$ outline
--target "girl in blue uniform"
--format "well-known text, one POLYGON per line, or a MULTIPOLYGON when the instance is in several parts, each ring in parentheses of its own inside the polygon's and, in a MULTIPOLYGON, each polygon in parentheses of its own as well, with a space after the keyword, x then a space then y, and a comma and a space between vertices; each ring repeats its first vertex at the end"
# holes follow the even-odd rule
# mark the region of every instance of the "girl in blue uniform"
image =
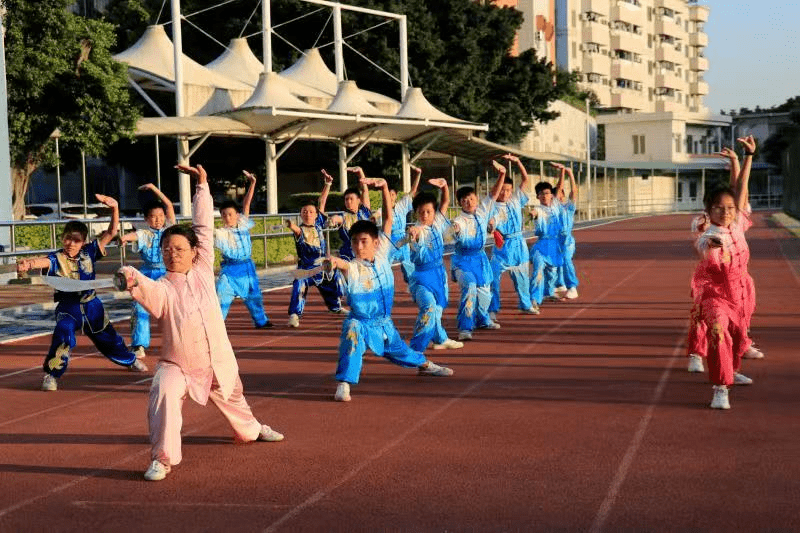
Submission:
MULTIPOLYGON (((122 337, 117 333, 107 317, 102 303, 93 289, 80 292, 55 292, 54 299, 57 303, 55 311, 56 323, 50 347, 43 364, 44 375, 41 388, 46 391, 57 391, 57 380, 66 372, 71 353, 76 344, 75 332, 81 330, 89 337, 101 353, 114 363, 127 367, 132 371, 145 372, 147 368, 126 345, 122 337)), ((95 262, 106 255, 105 247, 116 236, 119 223, 118 203, 112 197, 96 194, 98 201, 112 208, 112 217, 108 229, 92 242, 87 243, 88 227, 81 221, 70 221, 65 225, 62 235, 62 249, 43 257, 24 259, 17 263, 17 271, 21 273, 34 269, 47 269, 47 275, 87 281, 95 279, 95 262)))
POLYGON ((232 201, 226 201, 219 207, 224 226, 214 230, 214 245, 221 252, 222 258, 220 273, 215 287, 220 301, 223 318, 227 317, 231 304, 236 296, 242 298, 251 316, 256 328, 269 328, 273 326, 265 313, 261 291, 252 256, 252 246, 250 230, 255 224, 249 219, 250 205, 255 191, 256 177, 247 171, 242 171, 250 183, 243 201, 242 212, 239 213, 237 204, 232 201))
POLYGON ((541 182, 536 185, 535 189, 540 205, 535 206, 531 213, 535 223, 535 233, 537 240, 530 249, 530 254, 532 265, 532 273, 530 289, 532 302, 540 305, 545 297, 556 297, 555 286, 558 274, 558 269, 563 263, 562 240, 561 242, 562 206, 554 196, 552 185, 547 182, 541 182))
MULTIPOLYGON (((139 271, 150 279, 156 280, 164 276, 166 272, 160 246, 163 233, 166 228, 176 223, 176 219, 173 204, 154 184, 150 183, 140 186, 139 190, 153 192, 159 200, 147 203, 143 210, 147 228, 128 233, 121 238, 123 243, 132 242, 134 250, 139 252, 142 262, 139 271)), ((138 358, 144 358, 150 345, 150 317, 146 310, 139 303, 134 301, 131 316, 131 348, 138 358)))
POLYGON ((556 163, 550 163, 560 171, 560 176, 556 191, 556 197, 562 206, 562 216, 561 239, 563 254, 563 264, 558 270, 558 276, 556 293, 563 293, 565 298, 574 299, 578 297, 578 280, 576 270, 573 262, 576 246, 573 230, 576 209, 575 200, 577 193, 577 187, 572 169, 556 163), (564 193, 564 180, 565 174, 569 176, 570 186, 570 191, 568 199, 564 193))
POLYGON ((462 213, 452 221, 452 229, 455 242, 455 252, 451 261, 451 270, 453 278, 460 286, 461 294, 458 316, 459 340, 472 340, 472 331, 476 328, 499 329, 500 325, 489 317, 488 310, 491 300, 492 269, 484 249, 489 220, 494 214, 496 201, 506 174, 505 167, 492 160, 494 168, 498 171, 498 179, 491 195, 484 198, 480 203, 474 189, 470 187, 462 187, 457 192, 457 199, 462 209, 462 213))
POLYGON ((450 339, 442 325, 442 314, 448 303, 448 280, 443 261, 444 245, 444 234, 450 229, 450 224, 445 216, 449 200, 449 188, 445 179, 432 179, 428 182, 442 190, 442 197, 437 209, 437 197, 431 193, 423 192, 414 197, 413 207, 417 217, 417 224, 408 229, 408 236, 411 259, 415 267, 409 287, 413 298, 419 309, 413 336, 409 343, 412 349, 421 352, 427 349, 430 342, 434 341, 434 349, 450 349, 463 347, 463 343, 450 339))
POLYGON ((391 319, 391 314, 394 297, 394 276, 389 258, 394 247, 387 235, 391 230, 392 216, 388 187, 384 179, 362 179, 361 184, 383 189, 383 232, 371 221, 358 221, 351 228, 351 241, 354 259, 350 261, 335 257, 330 259, 330 265, 343 273, 351 314, 343 321, 336 378, 338 382, 335 397, 336 401, 350 401, 350 384, 358 384, 366 348, 371 349, 376 355, 385 357, 397 365, 410 368, 418 368, 419 375, 440 376, 450 376, 453 372, 448 368, 437 365, 427 360, 424 354, 409 347, 401 338, 391 319))
POLYGON ((519 187, 515 190, 513 180, 507 176, 502 184, 496 205, 496 210, 491 223, 495 232, 499 232, 502 237, 501 246, 495 245, 492 250, 491 266, 493 274, 492 287, 492 300, 489 308, 491 320, 496 320, 496 313, 501 309, 500 294, 500 286, 503 273, 507 271, 511 277, 515 291, 518 296, 518 306, 524 313, 538 314, 538 307, 530 301, 529 252, 523 234, 523 207, 527 206, 528 197, 525 192, 529 179, 525 167, 516 156, 507 153, 504 158, 517 164, 522 177, 519 187))

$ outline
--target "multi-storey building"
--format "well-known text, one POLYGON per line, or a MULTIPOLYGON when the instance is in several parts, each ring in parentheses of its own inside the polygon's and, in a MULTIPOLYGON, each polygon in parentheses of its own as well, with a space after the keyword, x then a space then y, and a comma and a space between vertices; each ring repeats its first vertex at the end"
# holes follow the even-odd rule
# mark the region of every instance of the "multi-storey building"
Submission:
POLYGON ((703 52, 709 41, 703 26, 708 18, 710 8, 690 0, 554 0, 556 19, 556 59, 559 68, 580 72, 583 84, 597 94, 601 107, 611 110, 648 112, 683 112, 706 113, 702 98, 708 93, 708 85, 702 78, 709 66, 703 52))

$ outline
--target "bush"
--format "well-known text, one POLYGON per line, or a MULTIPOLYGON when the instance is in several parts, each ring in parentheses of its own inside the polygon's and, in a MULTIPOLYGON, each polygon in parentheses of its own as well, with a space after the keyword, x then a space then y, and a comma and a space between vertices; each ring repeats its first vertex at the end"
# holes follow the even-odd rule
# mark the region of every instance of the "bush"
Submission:
POLYGON ((56 225, 56 243, 51 242, 50 225, 29 225, 17 226, 15 230, 15 246, 18 248, 26 248, 30 250, 48 250, 54 248, 58 248, 60 245, 59 237, 63 230, 63 224, 56 225))

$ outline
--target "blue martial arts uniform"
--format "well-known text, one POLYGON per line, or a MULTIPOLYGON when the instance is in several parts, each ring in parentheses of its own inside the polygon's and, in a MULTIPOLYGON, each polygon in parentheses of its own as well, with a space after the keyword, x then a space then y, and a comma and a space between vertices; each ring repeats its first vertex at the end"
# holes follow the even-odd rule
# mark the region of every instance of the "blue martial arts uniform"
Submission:
MULTIPOLYGON (((103 355, 118 365, 129 367, 136 361, 135 353, 129 351, 123 339, 115 330, 109 321, 102 303, 93 289, 81 292, 66 292, 56 291, 54 295, 56 321, 50 348, 43 365, 44 372, 56 378, 61 377, 67 369, 70 355, 76 344, 75 332, 81 330, 88 336, 103 355)), ((50 264, 47 276, 57 276, 79 280, 95 280, 95 262, 103 257, 104 253, 97 240, 83 246, 75 259, 71 258, 62 250, 48 254, 50 264)))
POLYGON ((531 300, 537 304, 541 304, 545 296, 555 296, 555 285, 558 273, 558 269, 563 263, 563 253, 561 241, 562 205, 554 198, 549 208, 539 204, 534 208, 537 214, 535 221, 535 234, 538 240, 531 246, 530 253, 531 261, 533 265, 532 270, 530 289, 531 300))
POLYGON ((425 351, 431 341, 437 344, 442 344, 449 338, 442 325, 443 310, 448 306, 448 280, 443 261, 444 246, 443 236, 450 226, 450 222, 438 211, 431 226, 417 225, 421 230, 418 240, 409 244, 410 256, 415 266, 409 286, 412 292, 412 297, 419 309, 413 336, 409 343, 412 349, 420 352, 425 351))
POLYGON ((233 227, 215 228, 214 233, 215 247, 220 250, 222 256, 221 269, 216 284, 216 290, 220 301, 223 318, 227 317, 231 304, 236 296, 242 298, 249 312, 256 327, 263 327, 269 320, 264 310, 262 296, 252 256, 252 244, 249 230, 254 226, 254 222, 240 213, 237 225, 233 227))
MULTIPOLYGON (((408 194, 397 200, 393 208, 393 214, 391 234, 392 243, 396 245, 405 235, 408 213, 411 213, 413 199, 408 194)), ((399 262, 404 281, 408 284, 410 282, 414 268, 414 264, 410 258, 409 245, 407 244, 397 248, 392 257, 392 262, 399 262)), ((411 287, 409 289, 411 293, 411 287)))
POLYGON ((372 215, 369 209, 362 205, 360 205, 356 213, 345 211, 342 213, 343 223, 338 229, 340 239, 342 240, 342 244, 339 250, 340 257, 347 260, 353 259, 354 255, 352 249, 349 231, 352 225, 359 220, 369 220, 372 215))
POLYGON ((489 312, 497 312, 501 309, 500 294, 501 279, 504 272, 509 271, 515 291, 518 295, 519 309, 527 310, 532 307, 530 298, 529 251, 523 236, 523 206, 527 205, 528 197, 519 187, 506 202, 497 202, 496 211, 493 217, 495 230, 500 232, 504 238, 504 244, 500 249, 495 245, 492 249, 491 265, 493 274, 492 287, 492 300, 489 308, 489 312))
POLYGON ((426 362, 426 357, 418 351, 412 350, 401 338, 391 318, 394 295, 394 278, 391 266, 390 256, 395 248, 386 234, 380 233, 379 242, 373 262, 356 259, 350 261, 347 272, 343 272, 350 311, 342 326, 336 381, 358 384, 363 361, 363 356, 367 348, 400 366, 411 368, 418 367, 426 362))
POLYGON ((491 297, 492 269, 484 248, 488 224, 495 210, 496 202, 490 197, 485 197, 473 214, 462 213, 452 221, 452 226, 458 224, 460 232, 454 235, 455 245, 455 252, 451 260, 451 269, 453 278, 459 285, 461 289, 460 303, 458 313, 458 331, 471 331, 478 327, 484 327, 492 323, 488 313, 491 297))
MULTIPOLYGON (((307 293, 310 286, 316 286, 328 309, 334 312, 339 312, 341 308, 343 292, 343 283, 341 274, 335 269, 333 273, 322 272, 312 277, 293 281, 291 297, 288 314, 302 316, 304 310, 307 293)), ((323 214, 319 212, 313 226, 300 224, 301 235, 295 237, 295 241, 299 269, 309 270, 319 266, 327 255, 327 251, 324 230, 328 218, 323 214)))
MULTIPOLYGON (((137 239, 133 245, 134 252, 139 252, 142 262, 139 271, 150 279, 157 280, 166 274, 166 269, 163 259, 161 247, 162 236, 167 226, 157 229, 150 227, 136 231, 137 239)), ((134 301, 132 306, 131 319, 131 344, 133 348, 140 346, 144 348, 149 348, 151 339, 150 332, 150 315, 139 303, 134 301)))
POLYGON ((575 203, 569 200, 562 207, 562 219, 561 238, 563 254, 563 265, 559 268, 557 285, 565 287, 569 289, 578 287, 578 279, 573 260, 576 247, 575 239, 573 234, 574 220, 576 208, 575 203))

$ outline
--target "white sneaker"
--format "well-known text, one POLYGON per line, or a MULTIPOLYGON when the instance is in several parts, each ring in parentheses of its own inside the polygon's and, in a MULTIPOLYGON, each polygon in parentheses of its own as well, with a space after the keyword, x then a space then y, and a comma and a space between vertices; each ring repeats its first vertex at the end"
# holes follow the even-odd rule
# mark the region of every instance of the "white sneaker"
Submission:
POLYGON ((735 373, 734 376, 734 384, 737 385, 750 385, 754 382, 753 381, 752 379, 740 373, 735 373))
POLYGON ((540 310, 537 304, 533 303, 528 309, 522 310, 522 313, 527 314, 535 315, 539 315, 540 314, 540 310))
POLYGON ((458 340, 461 341, 468 340, 472 340, 472 332, 467 330, 461 330, 463 331, 459 331, 458 340))
POLYGON ((559 293, 563 293, 567 292, 568 289, 564 286, 563 285, 561 286, 555 287, 554 292, 559 293))
POLYGON ((159 481, 165 479, 166 475, 171 471, 171 467, 160 462, 154 459, 150 466, 144 474, 144 478, 149 481, 159 481))
POLYGON ((144 347, 142 346, 136 346, 134 350, 133 351, 134 354, 136 354, 137 359, 142 359, 146 357, 146 353, 144 347))
POLYGON ((489 312, 488 314, 490 318, 492 321, 496 321, 497 319, 497 313, 495 312, 489 312))
POLYGON ((573 287, 569 289, 568 289, 564 297, 567 299, 574 299, 578 298, 578 293, 577 288, 573 287))
POLYGON ((693 373, 704 373, 704 366, 702 357, 696 354, 690 354, 689 357, 688 368, 688 372, 693 373))
POLYGON ((43 379, 41 387, 41 391, 57 391, 57 382, 56 378, 49 374, 45 373, 43 379))
POLYGON ((337 388, 334 398, 337 401, 343 402, 347 402, 351 401, 350 390, 350 384, 346 382, 339 382, 337 388))
POLYGON ((284 440, 284 435, 272 429, 267 425, 262 425, 260 432, 256 440, 262 441, 271 442, 278 442, 284 440))
POLYGON ((500 329, 501 325, 497 322, 493 321, 490 321, 490 322, 483 326, 481 326, 481 329, 493 329, 491 330, 500 329))
POLYGON ((746 359, 762 359, 765 357, 764 354, 753 345, 751 345, 744 353, 742 357, 746 359))
POLYGON ((730 405, 728 395, 728 389, 725 385, 715 386, 713 387, 714 391, 714 395, 710 407, 714 409, 721 409, 725 410, 730 409, 730 405))
POLYGON ((456 349, 463 348, 464 344, 461 342, 447 338, 443 343, 439 344, 433 344, 433 350, 452 349, 456 349))
POLYGON ((137 359, 128 367, 130 371, 135 372, 148 372, 148 367, 139 359, 137 359))
POLYGON ((428 360, 426 365, 418 367, 418 375, 423 376, 448 377, 453 375, 453 370, 449 368, 442 366, 436 364, 428 360))
POLYGON ((329 311, 335 314, 345 314, 349 313, 349 308, 343 306, 336 310, 329 311))
POLYGON ((299 320, 299 316, 296 314, 291 314, 289 317, 287 327, 298 328, 300 323, 299 320))

